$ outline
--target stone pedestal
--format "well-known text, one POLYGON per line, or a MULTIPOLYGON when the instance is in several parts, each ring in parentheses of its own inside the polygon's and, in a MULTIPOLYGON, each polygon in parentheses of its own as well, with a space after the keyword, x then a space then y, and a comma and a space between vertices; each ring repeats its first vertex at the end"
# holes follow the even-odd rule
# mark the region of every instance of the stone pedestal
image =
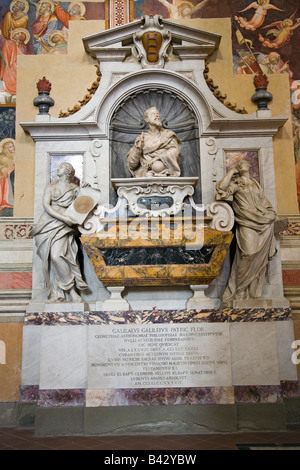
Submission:
POLYGON ((206 297, 205 292, 208 287, 207 285, 193 285, 189 287, 191 288, 193 292, 193 296, 188 300, 186 306, 187 310, 198 309, 213 309, 217 307, 219 307, 220 301, 217 299, 213 300, 208 297, 206 297))
POLYGON ((122 286, 116 286, 112 287, 107 287, 107 288, 111 295, 111 296, 102 303, 97 302, 96 305, 96 311, 100 306, 102 311, 125 311, 130 309, 130 305, 129 304, 122 296, 122 292, 124 291, 124 287, 122 286))
POLYGON ((45 313, 30 313, 25 316, 23 348, 22 383, 18 408, 20 425, 34 415, 36 435, 53 435, 74 434, 91 435, 143 433, 147 434, 172 433, 233 432, 246 429, 261 430, 286 429, 288 401, 300 402, 300 392, 295 365, 292 360, 294 333, 289 309, 261 308, 248 309, 162 310, 108 312, 104 311, 57 313, 50 316, 45 313))

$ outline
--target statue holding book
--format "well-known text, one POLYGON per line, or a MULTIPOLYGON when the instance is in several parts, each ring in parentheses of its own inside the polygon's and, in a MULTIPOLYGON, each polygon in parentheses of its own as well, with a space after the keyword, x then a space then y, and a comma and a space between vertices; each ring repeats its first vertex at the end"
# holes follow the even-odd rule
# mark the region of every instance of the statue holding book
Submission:
POLYGON ((57 173, 58 179, 46 186, 43 198, 43 206, 44 210, 36 226, 32 229, 31 234, 35 238, 35 242, 38 254, 42 261, 42 267, 45 283, 49 290, 48 298, 49 302, 59 302, 66 301, 68 296, 72 302, 81 302, 81 297, 78 292, 87 289, 87 285, 83 279, 78 260, 78 245, 75 237, 78 221, 73 215, 68 214, 68 209, 78 196, 80 189, 78 185, 72 182, 75 172, 73 166, 67 162, 63 162, 58 168, 57 173))

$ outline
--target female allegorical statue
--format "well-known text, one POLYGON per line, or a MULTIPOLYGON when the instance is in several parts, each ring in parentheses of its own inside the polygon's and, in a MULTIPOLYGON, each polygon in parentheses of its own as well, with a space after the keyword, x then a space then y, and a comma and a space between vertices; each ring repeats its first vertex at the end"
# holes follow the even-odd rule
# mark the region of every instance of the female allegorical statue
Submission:
POLYGON ((83 281, 77 257, 78 251, 78 246, 75 237, 75 228, 76 220, 65 214, 66 209, 70 206, 78 194, 79 188, 76 184, 72 182, 75 172, 73 166, 67 162, 63 162, 58 168, 57 172, 58 180, 47 185, 44 192, 43 201, 44 211, 37 225, 32 230, 30 234, 34 236, 38 254, 42 261, 42 265, 43 273, 46 285, 49 289, 49 294, 48 298, 50 302, 57 302, 66 300, 66 293, 70 296, 71 301, 76 302, 81 302, 81 298, 76 290, 84 290, 88 288, 87 284, 83 281))
POLYGON ((242 160, 224 176, 222 180, 218 182, 216 188, 217 192, 216 199, 231 202, 235 214, 236 228, 236 252, 227 286, 223 296, 224 304, 230 306, 233 299, 261 298, 263 289, 266 279, 266 272, 268 263, 276 254, 274 231, 274 222, 277 217, 276 213, 271 204, 265 196, 263 190, 257 181, 249 176, 251 166, 246 160, 242 160), (237 172, 240 177, 232 178, 237 172))

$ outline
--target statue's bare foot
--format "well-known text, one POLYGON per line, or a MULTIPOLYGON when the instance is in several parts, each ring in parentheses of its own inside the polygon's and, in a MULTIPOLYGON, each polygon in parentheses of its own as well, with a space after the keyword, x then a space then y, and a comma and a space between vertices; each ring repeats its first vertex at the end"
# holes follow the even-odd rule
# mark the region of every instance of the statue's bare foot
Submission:
POLYGON ((72 302, 76 303, 81 302, 82 302, 82 300, 79 294, 78 295, 74 288, 72 288, 69 292, 69 293, 71 297, 72 302))
POLYGON ((234 299, 237 300, 241 300, 245 299, 245 295, 244 291, 236 294, 235 293, 234 299))
POLYGON ((64 302, 65 298, 62 296, 60 296, 54 295, 53 294, 48 297, 48 303, 53 303, 64 302))

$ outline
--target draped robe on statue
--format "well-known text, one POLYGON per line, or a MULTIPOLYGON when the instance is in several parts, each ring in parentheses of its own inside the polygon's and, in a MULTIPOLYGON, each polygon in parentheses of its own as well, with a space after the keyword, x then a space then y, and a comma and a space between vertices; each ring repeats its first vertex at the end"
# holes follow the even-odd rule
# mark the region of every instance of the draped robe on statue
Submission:
MULTIPOLYGON (((49 297, 55 296, 60 298, 64 298, 64 292, 68 291, 73 287, 80 289, 86 289, 87 285, 82 278, 79 265, 77 260, 78 246, 75 237, 75 228, 67 225, 58 219, 54 218, 44 211, 37 225, 31 230, 31 235, 34 236, 38 254, 42 261, 42 268, 46 286, 50 288, 50 293, 49 297), (53 253, 57 241, 60 245, 59 254, 59 263, 56 263, 53 253)), ((75 199, 78 188, 75 184, 62 195, 57 197, 53 196, 55 189, 52 193, 52 207, 58 212, 63 214, 73 201, 75 199)), ((55 256, 58 256, 56 252, 55 256)))
POLYGON ((245 179, 241 177, 230 183, 229 188, 225 191, 221 190, 218 183, 216 187, 217 193, 216 200, 232 201, 232 206, 235 214, 236 228, 236 252, 227 286, 223 298, 224 304, 229 303, 234 299, 261 298, 263 289, 266 279, 266 271, 268 263, 276 254, 274 231, 274 221, 276 217, 276 213, 271 204, 265 196, 261 187, 255 179, 245 179))
POLYGON ((180 176, 179 158, 180 154, 180 140, 173 131, 165 129, 160 129, 156 134, 142 133, 136 140, 134 145, 130 150, 127 157, 128 167, 132 175, 136 177, 153 176, 180 176), (158 174, 152 170, 152 166, 153 162, 159 160, 164 164, 164 170, 158 174))

